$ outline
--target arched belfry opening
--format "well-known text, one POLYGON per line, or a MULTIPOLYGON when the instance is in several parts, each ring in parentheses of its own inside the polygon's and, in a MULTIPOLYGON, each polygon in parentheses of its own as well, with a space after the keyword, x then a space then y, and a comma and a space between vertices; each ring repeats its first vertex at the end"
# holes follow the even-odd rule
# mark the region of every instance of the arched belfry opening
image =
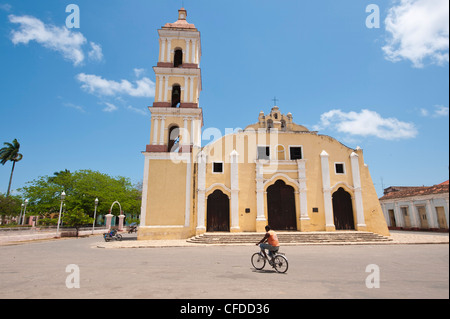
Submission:
POLYGON ((183 53, 181 49, 176 49, 174 55, 174 68, 181 67, 183 63, 183 53))
POLYGON ((168 145, 168 151, 171 152, 177 152, 179 149, 180 131, 178 126, 174 126, 169 129, 169 133, 168 138, 169 138, 168 145))
POLYGON ((181 89, 180 85, 173 85, 172 90, 172 102, 171 106, 174 107, 179 107, 179 105, 181 101, 181 89))

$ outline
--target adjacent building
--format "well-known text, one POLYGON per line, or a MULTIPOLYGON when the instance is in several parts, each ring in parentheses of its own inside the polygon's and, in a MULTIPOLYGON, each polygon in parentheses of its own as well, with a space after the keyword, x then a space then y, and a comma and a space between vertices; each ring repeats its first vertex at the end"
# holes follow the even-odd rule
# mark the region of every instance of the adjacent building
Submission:
POLYGON ((440 184, 428 187, 424 186, 418 187, 404 187, 392 186, 384 190, 384 196, 380 198, 380 201, 386 221, 390 229, 427 230, 433 230, 448 231, 449 219, 449 182, 448 180, 440 184))

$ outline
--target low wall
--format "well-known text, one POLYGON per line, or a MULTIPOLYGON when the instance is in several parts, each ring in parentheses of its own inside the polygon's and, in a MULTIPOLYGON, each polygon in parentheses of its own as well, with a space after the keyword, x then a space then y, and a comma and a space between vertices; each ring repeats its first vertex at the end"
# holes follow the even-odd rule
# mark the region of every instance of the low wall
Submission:
MULTIPOLYGON (((22 234, 18 233, 10 234, 5 234, 0 236, 0 244, 5 243, 18 242, 38 240, 48 239, 62 237, 76 237, 76 229, 70 229, 68 230, 62 229, 57 237, 56 231, 48 232, 49 231, 43 232, 36 231, 34 232, 27 232, 22 234)), ((99 235, 104 233, 108 230, 105 228, 100 229, 96 228, 93 233, 91 228, 90 230, 84 229, 79 231, 79 236, 99 235)))

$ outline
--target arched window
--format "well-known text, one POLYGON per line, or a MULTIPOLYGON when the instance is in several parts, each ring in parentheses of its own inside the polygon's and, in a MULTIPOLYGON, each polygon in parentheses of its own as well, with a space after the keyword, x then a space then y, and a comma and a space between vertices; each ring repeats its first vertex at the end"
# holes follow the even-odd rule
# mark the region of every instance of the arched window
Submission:
POLYGON ((174 55, 174 67, 176 68, 182 66, 183 62, 183 53, 181 49, 176 49, 174 55))
POLYGON ((181 89, 180 85, 174 85, 172 88, 172 107, 178 107, 180 103, 181 99, 181 89))
POLYGON ((278 145, 277 148, 277 159, 280 160, 285 160, 285 149, 283 145, 278 145))
POLYGON ((267 119, 267 129, 269 130, 275 126, 273 126, 273 122, 270 118, 268 121, 267 119))
POLYGON ((179 128, 178 126, 174 126, 170 128, 169 132, 168 151, 171 152, 178 152, 179 148, 179 144, 180 136, 179 128))

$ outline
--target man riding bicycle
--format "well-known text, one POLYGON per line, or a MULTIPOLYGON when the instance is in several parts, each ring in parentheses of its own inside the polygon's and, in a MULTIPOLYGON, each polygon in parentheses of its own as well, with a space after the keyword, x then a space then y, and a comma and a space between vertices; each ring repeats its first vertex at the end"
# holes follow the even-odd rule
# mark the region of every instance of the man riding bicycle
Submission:
POLYGON ((269 257, 270 255, 272 261, 273 257, 273 253, 274 253, 278 252, 279 248, 279 243, 278 238, 276 234, 273 230, 271 230, 269 225, 265 226, 266 233, 264 237, 261 241, 256 244, 258 247, 258 244, 267 259, 267 255, 265 251, 267 249, 269 252, 269 257))

